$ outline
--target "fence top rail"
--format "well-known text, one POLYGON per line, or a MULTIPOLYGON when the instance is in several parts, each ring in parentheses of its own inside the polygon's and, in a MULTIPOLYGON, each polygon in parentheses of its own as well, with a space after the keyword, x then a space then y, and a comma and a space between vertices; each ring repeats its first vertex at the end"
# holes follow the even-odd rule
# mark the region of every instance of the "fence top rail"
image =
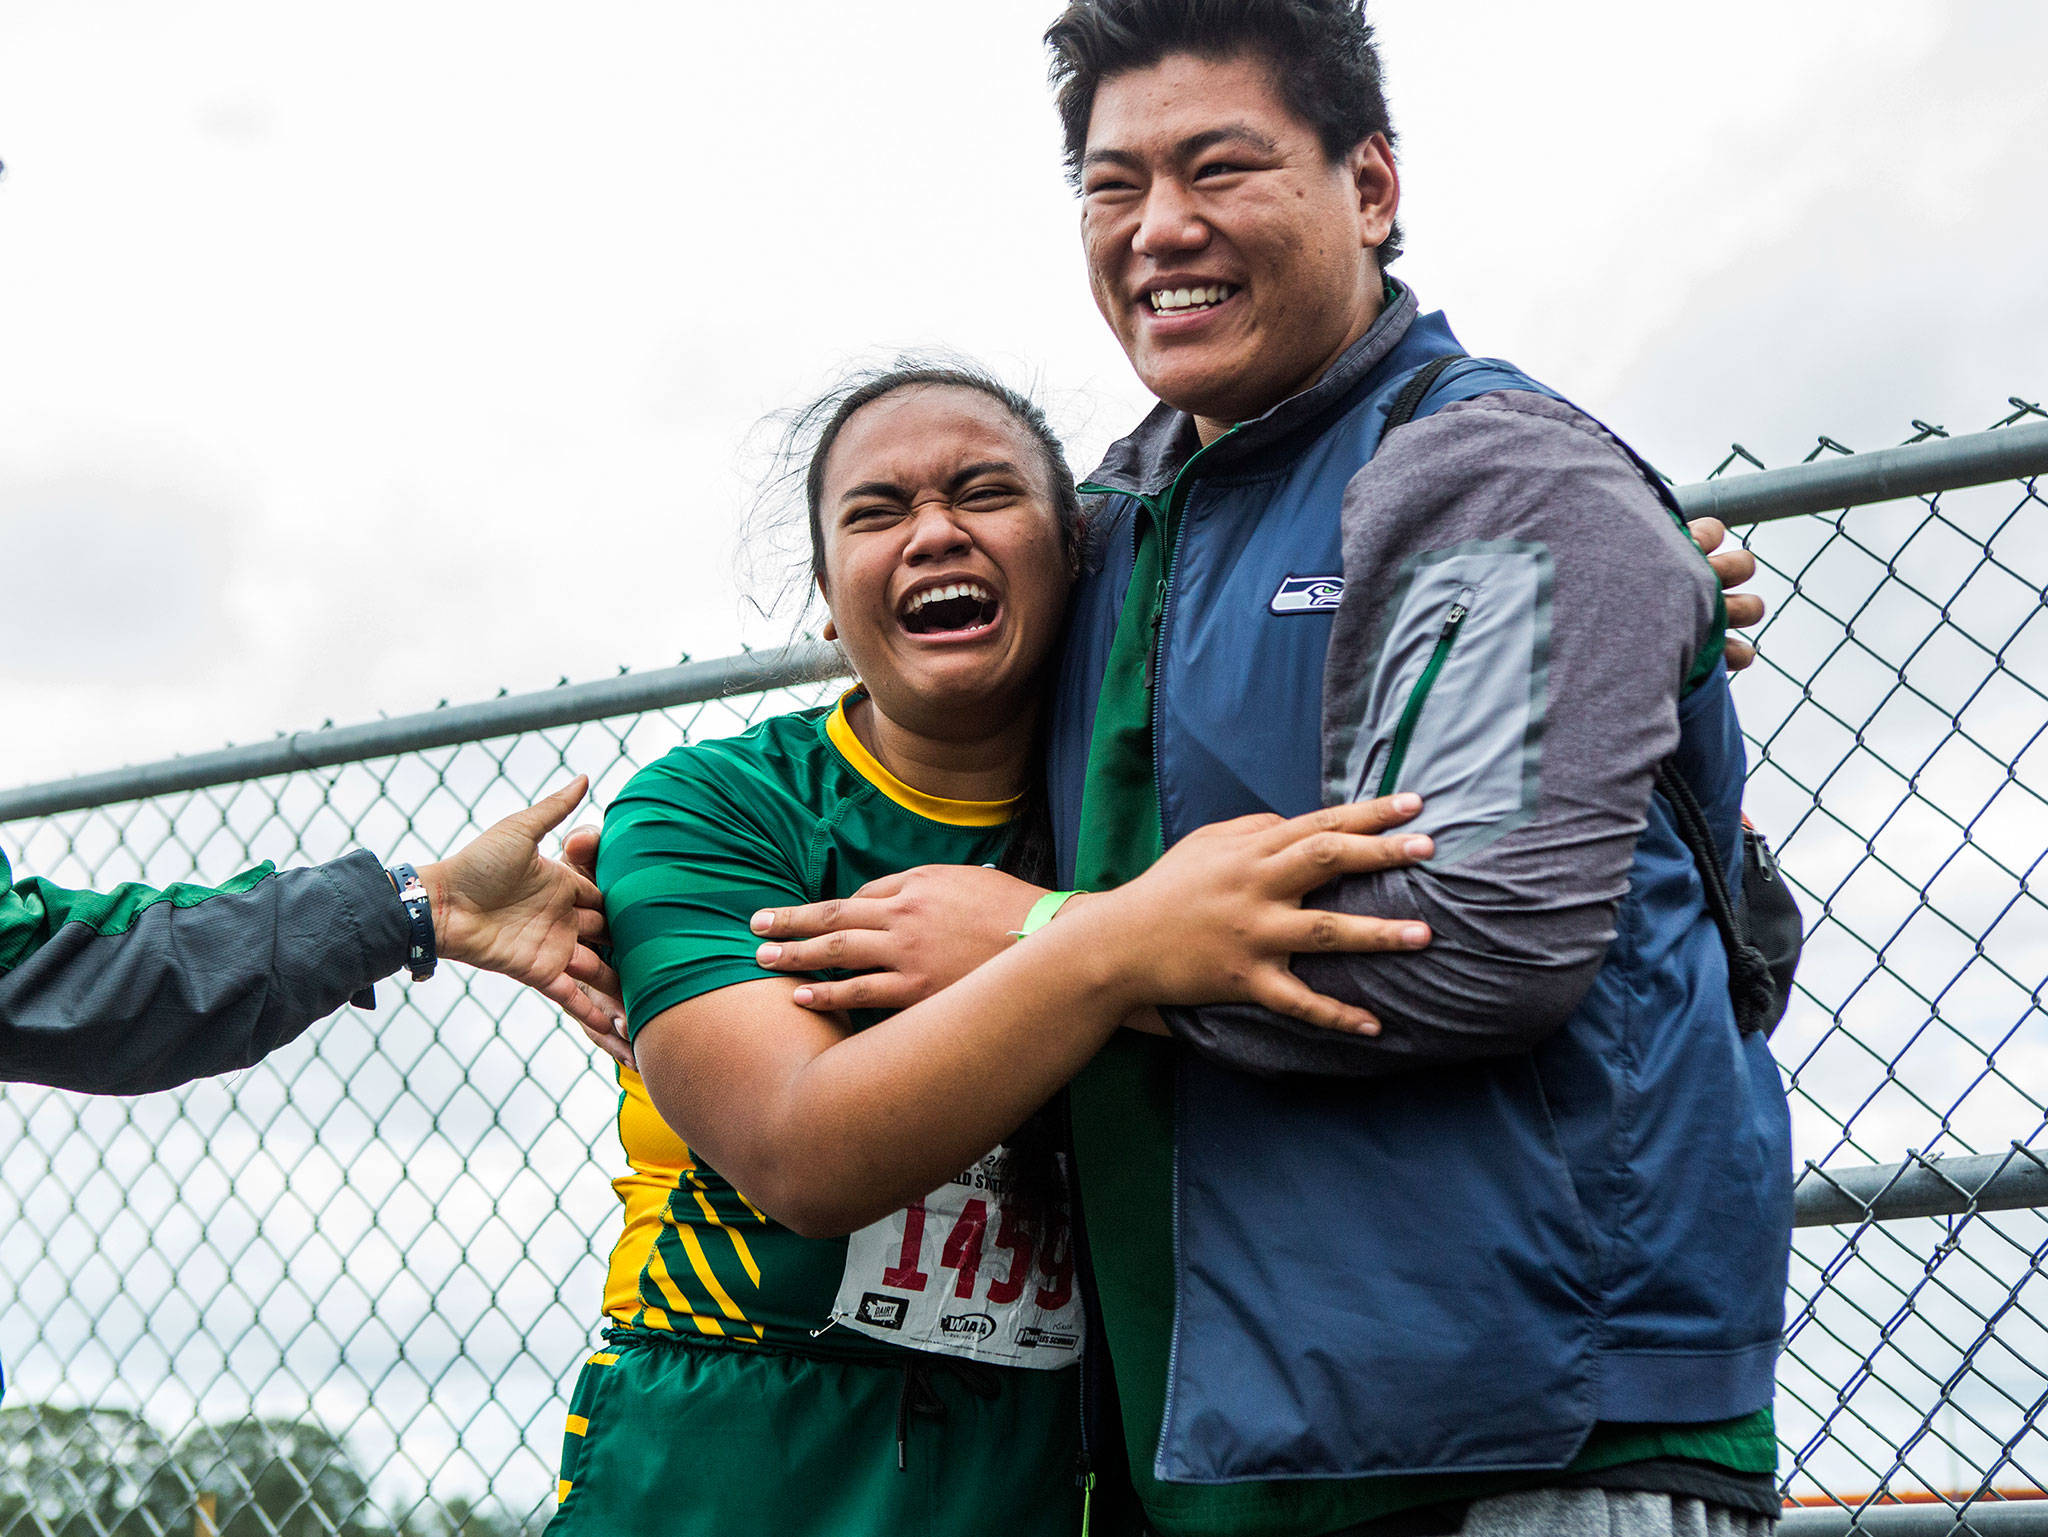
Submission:
POLYGON ((1688 519, 1712 515, 1731 527, 2048 474, 2048 419, 2000 428, 1707 481, 1676 488, 1677 498, 1688 519))
POLYGON ((2004 1154, 1941 1158, 1918 1157, 1901 1163, 1824 1169, 1810 1166, 1795 1188, 1795 1226, 1854 1225, 1866 1222, 2048 1207, 2048 1159, 2017 1142, 2004 1154))
POLYGON ((846 662, 836 646, 813 642, 533 692, 346 727, 296 732, 267 741, 0 792, 0 823, 125 802, 269 776, 338 765, 753 693, 845 676, 846 662))
MULTIPOLYGON (((293 733, 271 741, 0 791, 0 824, 237 782, 638 713, 845 676, 845 660, 835 647, 813 642, 640 673, 351 726, 293 733)), ((1687 517, 1714 516, 1731 526, 2048 474, 2048 420, 1682 486, 1675 493, 1687 517)))

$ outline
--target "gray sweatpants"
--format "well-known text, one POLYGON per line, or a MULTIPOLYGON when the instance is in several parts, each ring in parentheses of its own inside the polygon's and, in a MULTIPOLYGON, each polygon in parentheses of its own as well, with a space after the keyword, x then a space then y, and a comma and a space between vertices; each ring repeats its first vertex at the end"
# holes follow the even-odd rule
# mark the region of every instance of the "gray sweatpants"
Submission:
POLYGON ((1777 1523, 1773 1517, 1734 1511, 1684 1495, 1596 1489, 1535 1489, 1477 1501, 1469 1507, 1459 1537, 1771 1537, 1777 1523))

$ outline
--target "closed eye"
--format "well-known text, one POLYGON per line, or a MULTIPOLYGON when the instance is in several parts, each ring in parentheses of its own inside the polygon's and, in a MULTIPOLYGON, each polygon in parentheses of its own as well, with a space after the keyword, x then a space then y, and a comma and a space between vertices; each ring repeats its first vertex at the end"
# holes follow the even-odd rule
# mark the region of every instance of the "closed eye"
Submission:
POLYGON ((987 509, 1005 505, 1014 500, 1021 494, 1018 489, 998 484, 988 484, 970 488, 959 497, 959 504, 964 507, 976 509, 987 509))

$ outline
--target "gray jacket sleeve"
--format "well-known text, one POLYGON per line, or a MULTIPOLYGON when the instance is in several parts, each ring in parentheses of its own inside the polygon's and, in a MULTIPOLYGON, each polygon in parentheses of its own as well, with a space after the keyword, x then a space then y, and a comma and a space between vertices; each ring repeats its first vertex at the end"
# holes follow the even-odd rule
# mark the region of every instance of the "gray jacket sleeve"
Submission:
POLYGON ((66 892, 37 880, 0 892, 0 1078, 95 1093, 141 1094, 252 1065, 367 986, 401 967, 407 954, 407 917, 378 861, 361 850, 325 865, 276 873, 260 869, 217 890, 183 887, 161 892, 132 886, 107 894, 66 892))
POLYGON ((1315 989, 1372 1011, 1384 1025, 1378 1038, 1335 1035, 1246 1006, 1165 1011, 1175 1034, 1207 1054, 1250 1072, 1367 1076, 1528 1050, 1573 1014, 1609 948, 1658 764, 1677 747, 1677 704, 1693 658, 1718 632, 1719 586, 1709 566, 1616 441, 1575 408, 1525 391, 1457 403, 1396 431, 1348 487, 1343 509, 1345 590, 1332 632, 1323 703, 1324 803, 1333 805, 1403 789, 1425 797, 1414 828, 1436 839, 1437 855, 1423 866, 1337 882, 1309 905, 1430 924, 1435 940, 1420 953, 1298 956, 1296 972, 1315 989))

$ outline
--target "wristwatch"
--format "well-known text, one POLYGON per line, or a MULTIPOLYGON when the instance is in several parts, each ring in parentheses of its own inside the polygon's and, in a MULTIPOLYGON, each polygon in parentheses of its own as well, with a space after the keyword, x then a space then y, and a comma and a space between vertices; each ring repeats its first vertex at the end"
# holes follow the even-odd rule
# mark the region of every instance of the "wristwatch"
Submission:
POLYGON ((435 972, 437 956, 429 895, 415 867, 408 863, 400 863, 388 868, 386 872, 407 912, 409 932, 408 968, 414 982, 426 981, 435 972))

